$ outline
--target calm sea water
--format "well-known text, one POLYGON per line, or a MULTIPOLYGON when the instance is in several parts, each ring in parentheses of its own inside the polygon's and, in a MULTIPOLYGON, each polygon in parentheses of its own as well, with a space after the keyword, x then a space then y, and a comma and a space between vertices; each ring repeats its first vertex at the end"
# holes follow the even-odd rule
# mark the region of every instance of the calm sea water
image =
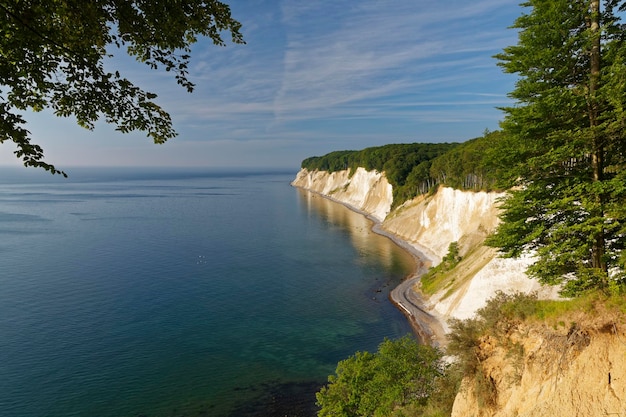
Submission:
POLYGON ((374 350, 385 337, 396 338, 412 331, 402 316, 387 300, 388 291, 414 269, 412 258, 385 238, 371 232, 368 220, 340 205, 288 185, 296 173, 249 173, 182 170, 109 170, 71 169, 69 180, 26 169, 0 170, 0 415, 6 417, 238 416, 313 415, 316 391, 339 361, 359 350, 374 350))

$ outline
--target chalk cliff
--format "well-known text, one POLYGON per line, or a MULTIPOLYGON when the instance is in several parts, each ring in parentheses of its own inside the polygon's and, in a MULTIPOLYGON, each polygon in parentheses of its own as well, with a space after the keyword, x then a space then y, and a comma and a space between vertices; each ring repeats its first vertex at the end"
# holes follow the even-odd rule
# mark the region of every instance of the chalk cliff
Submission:
POLYGON ((354 209, 361 211, 371 216, 378 221, 382 221, 390 211, 392 200, 392 187, 388 182, 384 174, 374 171, 368 171, 359 167, 351 177, 347 170, 330 173, 323 171, 316 171, 310 172, 303 168, 297 175, 292 185, 313 191, 347 205, 354 209))
MULTIPOLYGON (((626 336, 624 315, 600 311, 591 318, 585 315, 564 318, 556 325, 518 323, 500 340, 485 336, 477 352, 489 391, 485 400, 485 384, 467 377, 453 404, 452 417, 514 417, 626 415, 626 336)), ((382 229, 409 244, 436 265, 446 254, 450 243, 456 241, 464 258, 455 270, 454 284, 426 299, 427 308, 444 324, 450 318, 468 318, 499 290, 528 292, 539 291, 541 296, 551 298, 556 296, 556 291, 542 287, 524 274, 532 258, 513 260, 499 258, 494 250, 481 245, 484 239, 498 224, 497 200, 502 194, 481 192, 466 192, 443 187, 434 194, 416 198, 391 211, 392 190, 383 173, 370 172, 360 169, 351 178, 347 171, 330 174, 326 172, 309 172, 303 168, 292 184, 327 196, 370 215, 379 221, 382 229)))
POLYGON ((496 202, 502 193, 472 192, 442 187, 434 195, 422 196, 406 202, 391 212, 392 189, 383 172, 369 172, 359 167, 351 177, 348 170, 333 172, 300 170, 292 185, 316 192, 370 215, 381 223, 382 229, 404 241, 421 253, 431 264, 436 265, 447 252, 451 242, 458 242, 462 257, 472 251, 471 267, 468 267, 467 276, 460 280, 464 283, 452 292, 447 290, 434 295, 427 302, 433 313, 439 316, 444 324, 451 317, 463 319, 469 317, 499 290, 507 291, 514 290, 526 292, 542 290, 537 281, 528 279, 524 272, 530 260, 526 259, 516 260, 499 258, 493 249, 481 247, 485 237, 494 230, 498 222, 496 202))

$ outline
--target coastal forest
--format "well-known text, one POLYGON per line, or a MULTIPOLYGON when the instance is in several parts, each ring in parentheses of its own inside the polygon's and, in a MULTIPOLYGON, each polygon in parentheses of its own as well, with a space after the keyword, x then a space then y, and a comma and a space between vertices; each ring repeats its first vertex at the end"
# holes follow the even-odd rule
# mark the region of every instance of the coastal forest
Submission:
POLYGON ((503 137, 503 131, 485 132, 482 137, 474 138, 462 143, 430 143, 392 144, 355 151, 335 151, 323 156, 306 158, 301 164, 302 168, 332 172, 349 169, 353 174, 358 167, 384 172, 389 182, 393 187, 393 200, 394 206, 419 195, 435 191, 440 184, 464 190, 489 191, 506 189, 512 185, 511 174, 501 163, 497 156, 497 145, 503 137))
MULTIPOLYGON (((501 202, 501 223, 485 243, 506 257, 535 256, 526 273, 543 284, 558 286, 566 300, 541 301, 533 294, 499 294, 469 320, 452 320, 446 348, 419 344, 409 337, 381 342, 377 352, 358 352, 341 362, 317 395, 320 417, 436 417, 449 416, 463 381, 471 381, 475 398, 484 410, 497 405, 496 383, 486 374, 484 345, 500 347, 518 365, 524 357, 524 347, 512 337, 513 331, 535 320, 562 333, 544 333, 561 344, 551 362, 569 360, 565 348, 578 352, 593 342, 581 328, 590 315, 617 317, 597 327, 606 334, 617 333, 615 322, 626 323, 626 41, 626 0, 525 0, 513 27, 519 40, 495 56, 501 69, 516 79, 515 88, 509 94, 513 104, 504 108, 500 128, 460 143, 434 143, 392 144, 360 150, 342 150, 303 160, 302 169, 355 172, 358 167, 384 172, 393 188, 393 209, 418 196, 436 192, 441 185, 469 191, 501 191, 507 194, 501 202)), ((244 43, 240 23, 231 17, 229 6, 217 0, 188 0, 178 9, 167 0, 134 3, 106 0, 95 2, 3 2, 0 6, 4 15, 0 75, 0 144, 11 141, 22 164, 65 175, 44 159, 43 149, 33 142, 26 125, 26 111, 50 108, 57 117, 75 117, 79 125, 90 130, 102 119, 124 133, 141 130, 157 144, 176 137, 169 114, 156 103, 156 95, 139 87, 117 71, 108 71, 103 60, 122 51, 153 69, 165 69, 186 92, 195 89, 187 74, 192 45, 203 35, 224 46, 223 32, 235 43, 244 43)), ((459 261, 453 245, 444 261, 445 268, 455 268, 459 261)), ((522 378, 518 369, 512 369, 512 378, 522 378)), ((605 410, 607 416, 621 410, 605 410)))
POLYGON ((441 185, 466 190, 506 190, 508 196, 502 203, 502 224, 487 243, 501 249, 504 255, 516 257, 530 251, 537 253, 539 260, 528 272, 545 284, 564 284, 564 295, 574 296, 592 288, 618 292, 625 283, 626 242, 626 33, 617 13, 621 10, 616 1, 606 1, 602 10, 598 1, 532 1, 524 4, 527 12, 517 19, 514 28, 519 29, 519 43, 496 55, 503 70, 519 77, 515 90, 510 93, 516 104, 502 109, 506 113, 499 130, 462 143, 394 144, 354 151, 339 151, 303 160, 302 169, 327 171, 350 170, 354 172, 357 167, 384 172, 393 189, 394 207, 418 195, 434 191, 441 185))
MULTIPOLYGON (((535 257, 526 274, 546 285, 558 285, 567 301, 540 301, 530 294, 498 295, 471 320, 450 322, 449 342, 445 352, 433 346, 412 354, 421 365, 419 371, 406 363, 407 341, 384 342, 376 354, 358 353, 340 364, 318 396, 321 416, 449 416, 462 378, 473 380, 474 392, 482 407, 494 406, 494 381, 485 377, 479 352, 484 340, 504 340, 521 321, 552 318, 555 328, 567 322, 573 310, 599 315, 609 305, 624 313, 626 286, 626 29, 623 19, 626 2, 611 0, 529 0, 522 4, 523 12, 514 25, 519 41, 495 56, 502 70, 517 77, 515 88, 509 95, 514 104, 501 109, 504 114, 500 129, 462 143, 396 144, 355 151, 340 151, 302 161, 302 169, 331 171, 364 168, 385 173, 393 188, 393 207, 421 194, 432 193, 442 185, 464 190, 507 191, 501 203, 501 223, 485 244, 497 248, 504 257, 517 257, 532 253, 535 257), (452 363, 433 360, 433 355, 440 359, 446 354, 457 358, 452 363)), ((590 343, 572 320, 567 339, 584 347, 590 343)), ((509 343, 506 347, 512 356, 520 355, 521 346, 509 343)))

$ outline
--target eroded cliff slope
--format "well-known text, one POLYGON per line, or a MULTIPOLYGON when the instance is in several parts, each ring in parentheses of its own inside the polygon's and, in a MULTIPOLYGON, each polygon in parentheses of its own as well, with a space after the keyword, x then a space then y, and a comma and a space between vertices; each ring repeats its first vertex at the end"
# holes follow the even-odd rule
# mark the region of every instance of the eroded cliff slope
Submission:
MULTIPOLYGON (((455 401, 451 417, 465 417, 626 416, 626 316, 622 313, 595 311, 593 315, 580 312, 578 316, 564 317, 554 324, 521 322, 510 326, 504 335, 483 337, 475 354, 479 363, 481 379, 465 378, 455 401)), ((454 270, 449 284, 426 300, 427 306, 443 325, 451 318, 468 319, 499 291, 540 292, 540 298, 556 298, 556 290, 543 287, 526 276, 525 271, 532 259, 528 258, 515 260, 499 258, 495 250, 482 245, 485 238, 498 225, 497 193, 468 192, 442 187, 434 194, 416 198, 391 211, 392 190, 383 174, 359 169, 352 178, 347 171, 335 173, 301 171, 292 185, 317 192, 369 214, 380 221, 382 229, 408 243, 436 265, 445 256, 451 242, 458 242, 463 259, 454 270)))
POLYGON ((379 221, 383 230, 406 242, 420 253, 433 265, 438 264, 445 255, 451 242, 458 242, 461 256, 465 256, 472 252, 472 266, 467 268, 466 274, 458 280, 455 289, 446 288, 427 300, 433 313, 439 316, 443 324, 450 318, 468 318, 499 290, 504 291, 514 290, 525 292, 542 290, 536 281, 528 279, 524 272, 529 259, 500 259, 493 249, 481 247, 485 237, 494 230, 498 222, 498 213, 496 202, 502 193, 472 192, 442 187, 433 195, 421 196, 406 202, 391 213, 392 189, 383 172, 369 172, 359 167, 351 177, 348 170, 330 173, 323 171, 310 171, 303 169, 298 173, 292 185, 319 193, 351 207, 369 214, 379 221))
POLYGON ((563 317, 559 324, 549 326, 544 323, 520 323, 511 327, 503 337, 484 337, 476 353, 480 363, 480 378, 466 378, 454 404, 451 417, 525 417, 570 416, 586 417, 626 415, 626 336, 624 324, 624 315, 614 311, 597 311, 585 314, 578 313, 576 317, 563 317))
POLYGON ((354 209, 361 211, 371 216, 378 221, 382 221, 390 211, 392 202, 392 187, 387 180, 384 174, 374 171, 368 171, 359 167, 351 177, 348 170, 329 173, 324 171, 309 171, 305 169, 300 170, 292 184, 292 185, 313 191, 347 205, 354 209))

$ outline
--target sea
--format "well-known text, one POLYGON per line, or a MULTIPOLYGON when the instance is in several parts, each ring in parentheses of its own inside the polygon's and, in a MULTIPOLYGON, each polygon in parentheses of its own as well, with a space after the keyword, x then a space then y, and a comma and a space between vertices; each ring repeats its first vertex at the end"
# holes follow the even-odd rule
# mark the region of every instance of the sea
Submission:
POLYGON ((4 168, 0 170, 0 416, 7 417, 231 417, 316 416, 315 394, 342 360, 359 351, 374 351, 385 338, 394 339, 412 333, 410 325, 388 299, 389 291, 415 270, 414 258, 387 238, 372 232, 371 223, 365 216, 313 193, 290 186, 296 171, 129 168, 69 168, 68 179, 31 168, 4 168))

